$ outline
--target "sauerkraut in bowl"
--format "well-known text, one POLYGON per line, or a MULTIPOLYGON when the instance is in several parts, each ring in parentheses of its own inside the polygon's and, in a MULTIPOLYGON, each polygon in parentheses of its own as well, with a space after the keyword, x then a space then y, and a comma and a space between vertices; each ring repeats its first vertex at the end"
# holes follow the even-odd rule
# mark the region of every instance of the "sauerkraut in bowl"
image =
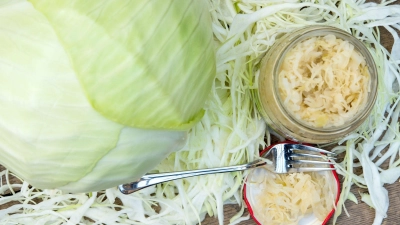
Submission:
POLYGON ((254 96, 259 111, 269 126, 279 134, 288 139, 300 142, 313 143, 327 143, 336 141, 355 131, 368 117, 375 103, 378 83, 377 70, 374 60, 367 47, 360 41, 347 32, 334 27, 314 25, 301 28, 285 35, 278 39, 274 45, 267 51, 260 63, 257 80, 257 90, 254 96))
POLYGON ((307 173, 275 174, 263 168, 257 168, 250 173, 247 179, 245 190, 244 188, 247 207, 252 217, 257 224, 268 225, 317 225, 326 224, 334 212, 339 189, 337 177, 330 171, 307 173))
MULTIPOLYGON (((252 218, 257 224, 266 225, 317 225, 326 224, 333 214, 340 194, 340 184, 336 171, 329 171, 305 173, 276 174, 262 167, 251 171, 247 177, 244 187, 244 199, 252 218)), ((265 151, 269 151, 268 147, 265 151)))

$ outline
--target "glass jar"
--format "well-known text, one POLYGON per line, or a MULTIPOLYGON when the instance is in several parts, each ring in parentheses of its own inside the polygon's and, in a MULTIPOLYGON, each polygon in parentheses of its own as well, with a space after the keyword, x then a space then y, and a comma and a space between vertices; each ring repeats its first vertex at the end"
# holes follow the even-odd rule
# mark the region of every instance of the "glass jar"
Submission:
POLYGON ((335 27, 314 25, 316 26, 309 26, 296 30, 281 37, 276 42, 267 52, 261 62, 260 69, 260 73, 257 79, 258 88, 255 94, 255 99, 257 107, 263 117, 269 126, 279 134, 288 139, 300 142, 320 144, 318 143, 328 143, 339 140, 348 134, 355 131, 365 120, 369 115, 373 107, 376 100, 378 82, 376 66, 372 56, 363 43, 348 33, 335 27), (328 35, 331 34, 337 38, 347 41, 354 46, 354 49, 360 53, 364 58, 370 75, 369 86, 369 90, 366 101, 361 109, 347 122, 339 126, 323 127, 310 126, 292 115, 285 106, 278 91, 278 74, 283 61, 288 51, 298 43, 312 37, 319 37, 328 35))

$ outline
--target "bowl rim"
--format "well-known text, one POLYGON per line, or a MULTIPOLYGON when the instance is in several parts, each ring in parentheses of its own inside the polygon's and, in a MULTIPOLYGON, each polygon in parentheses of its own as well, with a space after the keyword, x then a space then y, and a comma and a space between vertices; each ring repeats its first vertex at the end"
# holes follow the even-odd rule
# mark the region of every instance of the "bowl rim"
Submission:
MULTIPOLYGON (((336 171, 332 170, 333 177, 334 177, 337 189, 336 197, 335 202, 335 206, 328 214, 322 223, 322 225, 326 225, 327 223, 333 215, 336 209, 336 207, 340 197, 340 183, 338 175, 336 171)), ((247 184, 247 177, 243 185, 243 198, 248 210, 251 217, 258 225, 262 225, 257 219, 254 214, 254 212, 249 200, 248 201, 247 194, 247 184)), ((270 150, 274 145, 274 144, 273 144, 269 146, 260 151, 259 155, 261 155, 270 150)), ((279 142, 275 144, 286 143, 299 144, 301 144, 300 143, 292 141, 288 140, 287 141, 279 142)), ((308 145, 310 144, 301 143, 302 144, 308 145)))

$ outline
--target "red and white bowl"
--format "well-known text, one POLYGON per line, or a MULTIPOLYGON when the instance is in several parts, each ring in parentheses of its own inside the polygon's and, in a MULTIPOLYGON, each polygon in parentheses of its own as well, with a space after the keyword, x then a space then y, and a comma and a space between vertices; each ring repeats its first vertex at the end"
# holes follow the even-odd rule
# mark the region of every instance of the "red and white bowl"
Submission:
MULTIPOLYGON (((260 223, 258 219, 261 215, 257 215, 257 211, 253 210, 257 207, 256 200, 256 196, 260 196, 258 195, 261 194, 261 189, 259 184, 255 182, 245 182, 244 187, 244 200, 247 206, 249 212, 252 218, 257 224, 262 225, 266 225, 260 223)), ((333 215, 335 211, 333 207, 329 214, 327 214, 325 220, 321 221, 312 214, 307 215, 299 221, 298 225, 325 225, 333 215)), ((318 172, 322 174, 322 175, 327 176, 334 181, 332 184, 332 189, 336 197, 335 204, 338 202, 340 194, 340 184, 338 176, 336 171, 325 171, 323 172, 318 172)), ((251 180, 256 176, 265 176, 264 172, 265 174, 270 172, 262 168, 257 168, 252 170, 248 176, 246 180, 251 180)), ((270 149, 270 146, 260 153, 260 156, 270 149)))

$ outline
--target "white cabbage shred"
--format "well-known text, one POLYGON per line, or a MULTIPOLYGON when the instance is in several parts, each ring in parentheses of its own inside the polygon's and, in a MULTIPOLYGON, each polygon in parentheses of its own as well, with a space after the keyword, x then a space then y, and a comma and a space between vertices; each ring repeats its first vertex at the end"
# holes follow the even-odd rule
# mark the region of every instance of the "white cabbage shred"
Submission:
MULTIPOLYGON (((190 131, 188 143, 183 150, 171 155, 160 164, 153 172, 160 172, 234 165, 253 160, 257 156, 259 147, 269 144, 264 142, 265 125, 255 111, 250 96, 250 90, 256 88, 254 80, 258 73, 257 66, 261 55, 266 52, 279 36, 302 26, 317 24, 331 25, 346 30, 365 43, 377 63, 379 75, 379 95, 371 116, 363 125, 360 131, 347 137, 340 142, 342 146, 335 148, 334 151, 347 153, 344 160, 337 165, 339 174, 344 176, 341 194, 334 221, 345 210, 344 202, 349 198, 354 200, 354 193, 350 193, 350 188, 354 183, 366 189, 368 195, 363 195, 363 199, 375 209, 375 224, 381 224, 386 215, 389 206, 388 193, 383 185, 397 180, 399 176, 400 161, 397 156, 399 154, 400 138, 398 119, 400 110, 398 89, 400 80, 399 69, 399 52, 400 6, 387 5, 394 1, 383 1, 379 4, 366 2, 362 0, 313 0, 299 1, 210 0, 210 10, 213 20, 213 29, 217 54, 217 74, 212 91, 206 107, 206 114, 199 124, 190 131), (395 41, 391 53, 380 44, 380 33, 376 26, 382 26, 391 32, 395 41), (363 173, 356 175, 353 170, 361 166, 363 173), (383 167, 385 159, 389 161, 389 167, 383 167)), ((230 222, 234 224, 250 217, 243 214, 243 207, 241 187, 245 173, 235 173, 204 176, 170 182, 145 189, 129 195, 122 195, 116 187, 95 193, 75 194, 64 193, 58 190, 40 190, 30 186, 25 181, 21 184, 12 184, 6 181, 11 175, 4 169, 1 173, 4 180, 0 189, 0 193, 11 193, 0 197, 0 205, 12 203, 9 207, 0 210, 0 224, 7 224, 136 224, 196 224, 203 220, 206 214, 218 217, 219 223, 223 225, 223 204, 239 204, 242 209, 230 222)), ((271 139, 267 131, 267 143, 271 139)))

